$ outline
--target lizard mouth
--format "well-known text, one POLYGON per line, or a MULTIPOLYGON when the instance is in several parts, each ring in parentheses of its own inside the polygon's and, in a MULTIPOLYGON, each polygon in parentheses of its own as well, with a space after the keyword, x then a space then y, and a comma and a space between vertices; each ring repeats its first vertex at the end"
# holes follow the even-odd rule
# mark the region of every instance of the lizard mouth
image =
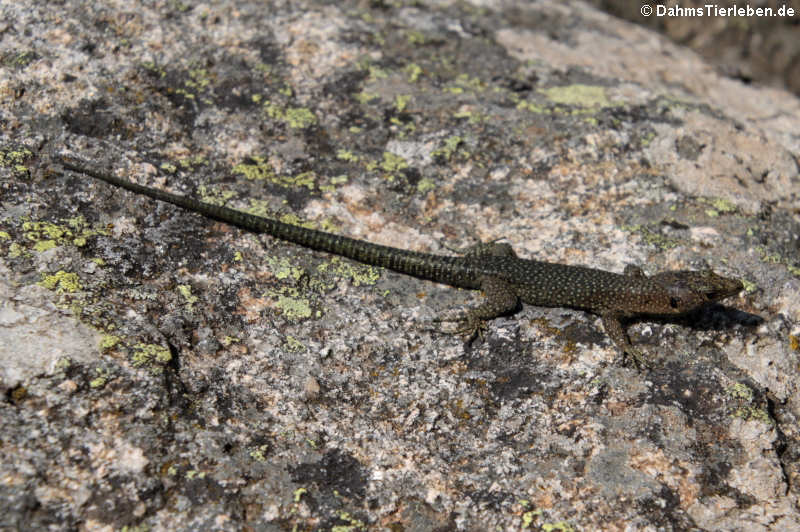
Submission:
POLYGON ((737 294, 744 288, 742 283, 738 282, 737 283, 733 283, 729 286, 712 290, 706 291, 704 294, 708 302, 714 302, 737 294))

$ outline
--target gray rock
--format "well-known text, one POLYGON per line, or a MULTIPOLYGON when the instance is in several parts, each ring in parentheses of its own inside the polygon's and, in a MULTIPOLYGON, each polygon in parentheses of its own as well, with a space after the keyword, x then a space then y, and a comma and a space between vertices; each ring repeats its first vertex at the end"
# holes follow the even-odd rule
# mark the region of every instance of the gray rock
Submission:
POLYGON ((0 318, 1 402, 0 529, 118 528, 256 530, 491 530, 524 528, 558 530, 787 530, 798 527, 800 284, 799 234, 800 101, 788 93, 725 79, 692 53, 654 34, 574 2, 385 3, 263 2, 113 4, 34 1, 3 6, 0 78, 0 318), (651 356, 656 367, 643 373, 623 366, 595 316, 564 309, 529 308, 490 323, 485 337, 470 344, 431 329, 430 318, 471 300, 473 294, 360 265, 231 228, 61 170, 53 157, 67 153, 142 183, 264 214, 272 213, 373 242, 432 251, 505 237, 521 256, 621 271, 629 262, 653 271, 707 266, 748 283, 745 294, 679 322, 644 322, 631 327, 632 340, 651 356))

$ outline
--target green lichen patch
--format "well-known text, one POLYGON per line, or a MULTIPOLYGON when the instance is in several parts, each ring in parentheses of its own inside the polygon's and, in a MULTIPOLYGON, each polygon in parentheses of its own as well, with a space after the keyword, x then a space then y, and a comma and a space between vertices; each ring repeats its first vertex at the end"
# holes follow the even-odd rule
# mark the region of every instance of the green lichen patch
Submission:
POLYGON ((337 159, 348 162, 355 163, 359 161, 359 157, 349 150, 343 149, 339 149, 336 154, 337 159))
POLYGON ((767 424, 772 424, 773 421, 768 412, 763 408, 759 408, 753 405, 744 405, 735 410, 732 416, 735 417, 740 418, 746 421, 758 421, 767 424))
POLYGON ((178 170, 177 166, 173 164, 168 162, 164 162, 158 167, 163 171, 172 174, 174 174, 178 170))
POLYGON ((708 217, 718 217, 725 214, 733 214, 738 210, 735 204, 728 200, 721 198, 700 198, 700 202, 709 205, 705 212, 708 217))
POLYGON ((110 379, 112 375, 110 371, 106 369, 97 367, 99 368, 95 368, 96 377, 89 381, 90 388, 96 389, 104 387, 110 379))
POLYGON ((756 404, 755 395, 752 389, 744 383, 734 383, 727 391, 728 395, 740 404, 732 413, 732 417, 736 417, 749 421, 753 420, 768 424, 774 423, 766 409, 756 404))
POLYGON ((592 108, 607 107, 612 105, 606 94, 605 87, 580 84, 574 84, 572 85, 553 87, 538 91, 543 94, 551 101, 557 104, 575 107, 592 108))
POLYGON ((662 234, 646 225, 625 225, 621 227, 621 230, 639 234, 645 243, 663 250, 671 249, 681 244, 679 240, 666 237, 662 234))
POLYGON ((760 260, 765 263, 772 264, 783 264, 787 269, 787 271, 793 275, 800 277, 800 268, 795 266, 793 258, 782 256, 779 252, 770 251, 766 246, 756 246, 755 250, 759 255, 760 260))
POLYGON ((486 91, 486 84, 479 77, 471 77, 467 74, 460 74, 451 84, 443 88, 443 91, 458 95, 466 93, 480 93, 486 91))
POLYGON ((348 512, 341 510, 337 512, 337 518, 346 524, 334 526, 331 528, 331 532, 353 532, 361 530, 367 530, 366 524, 361 520, 356 518, 348 512))
POLYGON ((277 279, 291 279, 298 280, 305 274, 305 269, 299 266, 294 265, 285 257, 278 258, 274 257, 267 257, 266 261, 270 270, 277 279))
POLYGON ((385 173, 385 177, 390 181, 394 180, 397 172, 408 168, 408 163, 404 158, 391 152, 385 151, 382 156, 382 161, 378 162, 372 162, 367 164, 367 170, 371 171, 379 167, 385 173))
POLYGON ((193 157, 188 157, 182 158, 177 161, 178 166, 183 169, 186 170, 194 169, 195 168, 206 165, 208 162, 205 156, 197 155, 193 157))
MULTIPOLYGON (((460 147, 464 145, 465 139, 460 136, 454 135, 445 139, 440 147, 431 152, 431 156, 435 158, 442 158, 445 162, 450 161, 453 156, 460 147)), ((469 156, 468 152, 465 156, 469 156)))
POLYGON ((12 258, 17 258, 22 256, 26 254, 25 249, 16 242, 12 242, 9 246, 8 253, 8 257, 14 259, 12 258))
POLYGON ((251 156, 243 162, 233 167, 233 172, 243 175, 246 178, 252 180, 264 180, 288 188, 305 186, 310 190, 315 189, 316 174, 312 171, 302 173, 295 176, 280 175, 276 174, 273 167, 265 157, 257 156, 251 156))
POLYGON ((355 286, 366 285, 374 285, 380 277, 381 269, 377 267, 373 266, 364 265, 337 257, 333 257, 331 260, 318 266, 318 271, 322 273, 330 272, 338 277, 350 280, 355 286))
POLYGON ((243 162, 234 166, 232 170, 235 173, 242 174, 245 178, 253 180, 272 180, 275 176, 274 170, 270 163, 264 157, 256 156, 251 156, 243 162))
POLYGON ((299 298, 287 296, 279 293, 277 297, 276 307, 281 310, 283 315, 288 319, 293 321, 308 318, 312 316, 312 308, 309 300, 305 298, 299 298))
POLYGON ((422 178, 417 184, 417 191, 422 194, 427 192, 436 188, 436 183, 432 179, 428 178, 422 178))
POLYGON ((546 523, 542 524, 541 529, 545 532, 576 532, 574 527, 571 526, 568 522, 564 521, 561 521, 553 523, 546 523))
POLYGON ((376 93, 367 91, 363 91, 354 95, 355 98, 360 104, 365 105, 380 99, 380 95, 376 93))
POLYGON ((200 185, 198 188, 198 195, 203 202, 216 205, 223 206, 233 197, 235 196, 235 192, 227 190, 209 188, 204 185, 200 185))
POLYGON ((267 454, 269 450, 269 445, 265 444, 255 447, 251 448, 248 454, 255 461, 263 463, 267 461, 267 454))
POLYGON ((242 341, 238 338, 233 336, 227 335, 220 340, 221 341, 222 345, 227 347, 234 344, 239 343, 242 341))
MULTIPOLYGON (((528 529, 532 525, 534 521, 543 515, 543 511, 538 508, 526 511, 522 513, 522 529, 528 529)), ((530 505, 529 501, 525 500, 520 500, 519 503, 523 508, 528 508, 530 505)))
POLYGON ((39 54, 31 50, 23 50, 11 49, 0 55, 0 65, 6 68, 22 70, 30 64, 40 58, 39 54))
POLYGON ((38 283, 41 286, 60 294, 69 293, 73 293, 81 290, 81 286, 79 278, 77 274, 60 270, 52 275, 43 275, 42 281, 38 283))
POLYGON ((15 177, 23 177, 28 175, 29 170, 25 163, 33 156, 31 151, 24 147, 15 147, 8 146, 0 148, 0 167, 9 168, 15 177))
POLYGON ((170 362, 172 357, 169 349, 156 344, 151 344, 139 343, 133 346, 132 363, 136 367, 140 367, 154 365, 162 366, 170 362))
POLYGON ((758 287, 758 285, 748 280, 744 279, 740 279, 743 284, 745 292, 750 293, 752 293, 756 291, 758 287))
POLYGON ((548 112, 547 107, 527 100, 522 100, 517 103, 516 109, 522 110, 538 114, 544 114, 548 112))
POLYGON ((736 399, 748 402, 752 401, 754 396, 752 389, 745 384, 741 383, 736 383, 728 389, 728 394, 732 397, 736 399))
POLYGON ((281 107, 270 100, 266 100, 262 103, 262 107, 268 116, 273 119, 281 122, 293 129, 303 129, 316 124, 317 118, 310 109, 302 107, 281 107))
POLYGON ((407 76, 408 81, 412 83, 416 83, 419 79, 423 72, 422 68, 414 63, 410 63, 412 64, 407 65, 405 69, 407 76))
POLYGON ((296 353, 306 351, 306 346, 301 342, 292 336, 287 336, 284 345, 284 347, 287 351, 296 353))
POLYGON ((121 342, 121 338, 119 336, 107 334, 102 334, 99 346, 102 352, 113 348, 121 342))
POLYGON ((405 94, 400 95, 396 95, 394 105, 397 112, 404 112, 408 104, 412 97, 411 95, 405 94))
POLYGON ((86 245, 90 237, 105 233, 101 230, 91 229, 81 216, 64 220, 60 224, 46 221, 26 221, 22 223, 23 238, 32 243, 32 249, 39 253, 43 252, 58 246, 67 245, 73 245, 77 247, 82 247, 86 245))
POLYGON ((198 301, 198 297, 192 294, 191 287, 190 285, 179 285, 176 287, 178 292, 183 298, 186 303, 188 308, 191 309, 194 304, 198 301))
POLYGON ((476 124, 480 123, 487 122, 490 118, 488 114, 477 111, 477 110, 464 109, 453 113, 453 118, 462 118, 466 119, 471 124, 476 124))
POLYGON ((292 213, 288 213, 280 216, 278 220, 284 223, 292 225, 296 225, 302 227, 311 229, 316 228, 316 224, 314 222, 301 219, 300 217, 292 213))

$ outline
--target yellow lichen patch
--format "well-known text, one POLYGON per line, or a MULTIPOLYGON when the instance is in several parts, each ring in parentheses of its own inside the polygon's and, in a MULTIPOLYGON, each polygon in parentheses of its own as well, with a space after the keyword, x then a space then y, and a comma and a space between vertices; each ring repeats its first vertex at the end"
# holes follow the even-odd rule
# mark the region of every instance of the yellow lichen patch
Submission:
POLYGON ((546 107, 526 100, 518 101, 516 108, 519 110, 523 110, 528 111, 533 113, 542 114, 547 112, 546 107))
POLYGON ((148 344, 140 343, 133 346, 134 352, 132 358, 132 362, 134 366, 139 367, 155 363, 155 364, 162 365, 168 363, 171 359, 171 354, 169 349, 156 344, 148 344))
POLYGON ((61 270, 51 275, 45 275, 40 283, 38 284, 50 290, 54 290, 58 293, 73 293, 81 289, 81 286, 77 274, 61 270))
POLYGON ((277 279, 283 279, 291 278, 297 280, 301 278, 305 271, 302 267, 293 265, 287 258, 283 257, 282 258, 268 257, 266 260, 270 269, 277 279))
POLYGON ((287 336, 284 346, 288 351, 293 352, 303 352, 306 348, 304 344, 292 336, 287 336))
POLYGON ((198 187, 198 194, 203 202, 215 205, 224 206, 228 200, 236 194, 232 191, 207 188, 204 184, 198 187))
POLYGON ((428 178, 422 178, 417 184, 417 191, 423 194, 427 192, 436 188, 435 182, 428 178))
POLYGON ((392 177, 395 173, 408 167, 407 161, 402 157, 387 151, 383 152, 383 159, 381 163, 379 163, 381 169, 392 177))
POLYGON ((104 233, 101 231, 88 228, 85 220, 81 217, 66 219, 61 225, 45 221, 27 221, 22 224, 24 238, 34 243, 32 248, 39 253, 57 246, 72 244, 78 247, 86 246, 89 237, 104 233))
POLYGON ((111 372, 105 369, 101 368, 94 368, 97 376, 89 382, 90 388, 99 388, 103 387, 107 383, 111 376, 111 372))
POLYGON ((407 108, 408 103, 411 99, 411 95, 406 94, 396 95, 394 105, 395 103, 395 108, 398 112, 402 112, 407 108))
POLYGON ((279 221, 287 224, 300 226, 306 228, 316 228, 316 223, 309 221, 304 221, 294 214, 286 214, 279 217, 279 221))
POLYGON ((445 139, 441 147, 436 149, 431 152, 431 157, 442 157, 446 160, 450 160, 458 149, 464 142, 464 138, 460 136, 454 135, 445 139))
POLYGON ((178 293, 183 297, 186 302, 188 307, 191 308, 193 304, 197 302, 198 300, 197 296, 193 295, 191 291, 191 286, 187 285, 178 285, 177 287, 178 293))
POLYGON ((106 350, 111 349, 120 343, 121 339, 119 336, 107 334, 103 334, 101 338, 99 346, 102 352, 106 350))
POLYGON ((228 335, 227 335, 220 340, 223 346, 229 346, 235 343, 239 343, 242 341, 241 340, 235 337, 228 335))
POLYGON ((359 157, 352 152, 348 150, 344 149, 339 149, 336 154, 337 159, 344 161, 350 162, 354 163, 359 161, 359 157))
POLYGON ((355 286, 366 285, 374 285, 380 277, 380 268, 372 266, 364 265, 344 260, 338 257, 334 257, 327 263, 323 263, 318 266, 318 271, 323 272, 330 271, 336 276, 350 279, 355 286))
POLYGON ((53 240, 42 240, 35 243, 33 248, 36 252, 41 253, 53 248, 57 246, 56 242, 53 240))
POLYGON ((724 214, 731 214, 736 212, 737 208, 735 204, 728 200, 721 198, 701 198, 699 201, 710 205, 711 207, 704 212, 710 217, 717 217, 724 214))
POLYGON ((284 316, 288 319, 293 320, 307 318, 311 317, 312 314, 311 307, 309 300, 304 298, 295 298, 282 295, 278 295, 278 300, 276 304, 276 307, 282 310, 284 316))
POLYGON ((276 176, 273 168, 268 161, 264 157, 256 156, 252 156, 248 158, 254 162, 250 164, 241 163, 236 165, 232 169, 234 173, 242 174, 245 178, 253 180, 271 180, 276 176))
POLYGON ((286 187, 292 187, 305 186, 313 191, 315 184, 316 174, 312 171, 302 173, 295 176, 277 175, 272 166, 265 157, 257 156, 250 156, 251 163, 242 163, 238 164, 233 167, 233 172, 244 175, 246 179, 257 180, 266 180, 275 184, 286 187))
POLYGON ((749 402, 753 400, 753 392, 750 387, 745 384, 741 383, 734 383, 728 390, 728 392, 731 397, 749 402))
POLYGON ((546 523, 542 524, 541 529, 545 532, 575 532, 575 528, 571 526, 568 522, 564 521, 560 521, 555 523, 546 523))
POLYGON ((273 103, 269 100, 265 100, 262 107, 269 117, 282 122, 294 129, 302 129, 310 126, 316 123, 317 119, 311 110, 301 107, 295 107, 283 108, 273 103))
POLYGON ((255 461, 260 462, 267 462, 267 454, 269 450, 269 445, 261 445, 251 449, 249 453, 250 457, 254 459, 255 461))
POLYGON ((13 242, 9 245, 8 258, 17 258, 23 255, 25 251, 24 248, 17 243, 13 242))
POLYGON ((419 79, 423 72, 420 66, 414 63, 410 63, 405 69, 408 76, 408 81, 412 83, 416 83, 419 79))
POLYGON ((10 168, 16 176, 23 176, 28 173, 28 169, 25 163, 32 156, 32 152, 26 148, 22 148, 20 149, 10 149, 0 150, 0 167, 10 168))
POLYGON ((572 84, 574 85, 560 86, 540 90, 548 99, 558 104, 583 107, 606 107, 611 105, 604 87, 580 84, 572 84))

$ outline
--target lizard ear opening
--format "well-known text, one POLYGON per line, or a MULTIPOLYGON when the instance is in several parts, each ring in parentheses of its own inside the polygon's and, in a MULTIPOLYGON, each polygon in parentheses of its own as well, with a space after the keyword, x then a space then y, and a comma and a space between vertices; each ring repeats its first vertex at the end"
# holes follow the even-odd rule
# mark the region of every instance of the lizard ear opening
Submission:
POLYGON ((669 303, 670 305, 673 309, 677 309, 679 307, 680 303, 680 299, 675 297, 670 297, 669 303))

